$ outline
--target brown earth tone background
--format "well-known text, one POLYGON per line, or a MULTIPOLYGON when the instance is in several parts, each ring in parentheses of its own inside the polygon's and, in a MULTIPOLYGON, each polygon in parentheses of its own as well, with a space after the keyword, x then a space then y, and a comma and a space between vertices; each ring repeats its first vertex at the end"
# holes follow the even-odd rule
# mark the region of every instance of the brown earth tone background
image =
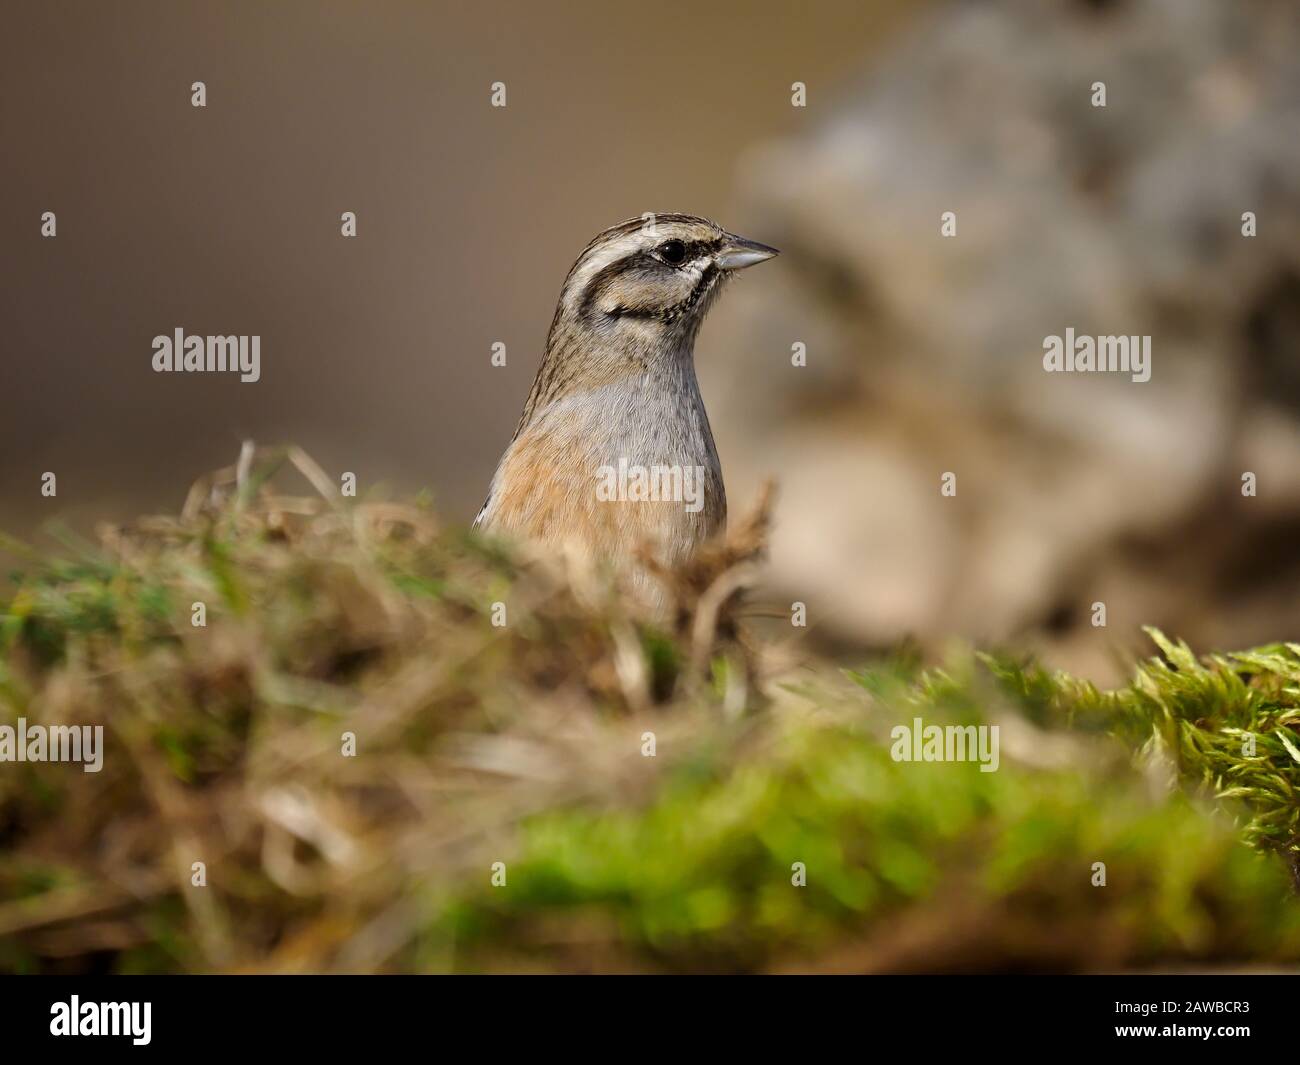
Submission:
POLYGON ((82 530, 147 509, 177 509, 195 475, 233 460, 242 439, 299 443, 327 468, 403 493, 429 488, 448 518, 471 519, 532 380, 562 277, 589 236, 614 221, 649 209, 700 212, 786 252, 724 298, 700 336, 698 365, 735 509, 772 473, 781 485, 768 598, 806 601, 817 633, 854 649, 959 636, 1038 648, 1051 660, 1105 680, 1148 622, 1208 647, 1300 637, 1300 188, 1300 15, 1293 4, 1163 0, 1005 3, 494 4, 7 4, 0 33, 0 527, 27 536, 52 518, 82 530), (1043 374, 1042 338, 1071 326, 1080 333, 1153 335, 1152 382, 1043 374), (183 326, 188 332, 262 335, 261 382, 152 373, 151 338, 183 326), (338 235, 343 210, 358 212, 359 237, 338 235), (938 236, 942 211, 958 212, 957 238, 938 236), (1240 236, 1241 211, 1258 212, 1259 236, 1240 236), (58 499, 39 496, 44 470, 59 475, 58 499), (939 497, 942 472, 958 473, 957 499, 939 497), (808 108, 790 107, 791 82, 808 84, 808 108), (1108 628, 1088 624, 1093 601, 1108 603, 1108 628), (492 82, 506 82, 509 107, 489 107, 492 82), (39 236, 44 210, 58 213, 57 239, 39 236), (207 83, 208 108, 190 107, 192 81, 207 83), (1258 474, 1259 496, 1240 497, 1243 470, 1258 474), (507 344, 509 367, 490 368, 492 342, 507 344), (1108 83, 1108 107, 1089 106, 1096 80, 1108 83), (793 342, 807 344, 808 367, 790 367, 793 342))

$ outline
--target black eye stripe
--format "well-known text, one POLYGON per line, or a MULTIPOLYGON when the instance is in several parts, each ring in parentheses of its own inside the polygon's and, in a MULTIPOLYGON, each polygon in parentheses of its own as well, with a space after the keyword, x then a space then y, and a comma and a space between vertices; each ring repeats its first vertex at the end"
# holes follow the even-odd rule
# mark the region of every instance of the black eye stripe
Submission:
POLYGON ((647 271, 653 269, 662 269, 662 264, 651 252, 638 250, 605 266, 592 277, 583 292, 579 305, 579 315, 584 318, 590 317, 594 310, 596 302, 605 290, 619 278, 630 271, 647 271))
POLYGON ((677 243, 683 245, 683 256, 681 260, 674 263, 674 265, 681 265, 699 258, 704 255, 713 253, 721 247, 721 240, 704 241, 700 240, 681 240, 677 238, 672 238, 658 245, 662 255, 662 250, 666 244, 677 243))
POLYGON ((677 304, 669 307, 652 309, 615 307, 609 313, 611 317, 627 317, 649 319, 655 319, 666 322, 671 322, 691 311, 713 284, 720 272, 717 266, 711 263, 705 268, 690 294, 677 304))
MULTIPOLYGON (((642 248, 608 264, 595 274, 585 286, 578 304, 578 315, 585 319, 592 317, 597 302, 605 290, 619 278, 630 273, 646 273, 663 270, 666 263, 659 257, 658 249, 669 240, 681 238, 667 238, 658 242, 653 249, 642 248)), ((686 253, 681 263, 674 264, 674 268, 690 263, 702 255, 711 254, 720 249, 723 243, 722 238, 711 240, 682 240, 686 253)), ((655 317, 660 312, 646 312, 643 316, 622 308, 618 308, 616 315, 655 317)), ((709 276, 713 271, 705 271, 709 276)))

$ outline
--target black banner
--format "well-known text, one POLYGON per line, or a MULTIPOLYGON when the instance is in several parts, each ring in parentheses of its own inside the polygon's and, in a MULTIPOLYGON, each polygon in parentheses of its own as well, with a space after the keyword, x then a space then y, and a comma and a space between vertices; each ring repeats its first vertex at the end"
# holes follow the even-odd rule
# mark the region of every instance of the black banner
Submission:
POLYGON ((752 1042, 773 1049, 814 1049, 848 1040, 865 1049, 881 1040, 925 1054, 939 1048, 974 1050, 1119 1047, 1182 1053, 1198 1044, 1231 1054, 1238 1044, 1253 1049, 1293 1047, 1295 985, 1282 976, 1145 975, 1070 977, 598 977, 236 977, 10 978, 3 982, 3 1045, 7 1051, 75 1050, 96 1055, 107 1048, 145 1055, 190 1050, 233 1052, 290 1046, 297 1052, 354 1053, 414 1040, 432 1049, 481 1039, 488 1054, 513 1045, 540 1051, 598 1048, 604 1053, 636 1047, 677 1054, 689 1043, 693 1055, 713 1044, 729 1052, 752 1042))

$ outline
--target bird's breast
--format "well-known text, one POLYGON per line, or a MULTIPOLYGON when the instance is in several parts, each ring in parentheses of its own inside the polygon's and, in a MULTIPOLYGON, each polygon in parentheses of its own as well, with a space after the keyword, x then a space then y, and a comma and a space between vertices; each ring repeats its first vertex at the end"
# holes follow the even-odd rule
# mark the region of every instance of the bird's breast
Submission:
POLYGON ((571 546, 577 544, 597 554, 618 558, 632 553, 644 542, 657 543, 666 562, 677 562, 725 525, 726 499, 719 461, 703 404, 691 373, 689 380, 659 379, 647 372, 585 392, 570 394, 540 410, 513 442, 496 474, 486 524, 510 534, 571 546))

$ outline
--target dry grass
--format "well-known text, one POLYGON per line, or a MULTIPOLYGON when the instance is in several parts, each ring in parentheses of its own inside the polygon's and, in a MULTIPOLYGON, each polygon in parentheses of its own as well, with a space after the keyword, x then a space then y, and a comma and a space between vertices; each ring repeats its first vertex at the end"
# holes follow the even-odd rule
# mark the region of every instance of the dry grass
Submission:
POLYGON ((634 613, 613 578, 444 528, 427 505, 345 500, 305 454, 245 449, 237 465, 198 482, 180 515, 102 531, 102 545, 65 560, 33 555, 14 592, 0 600, 0 720, 105 726, 107 753, 99 774, 60 764, 0 765, 0 967, 21 971, 282 971, 1109 967, 1185 961, 1300 960, 1300 920, 1281 857, 1295 850, 1297 772, 1282 743, 1295 720, 1300 668, 1279 649, 1293 680, 1239 663, 1175 668, 1158 661, 1121 694, 968 654, 942 673, 886 661, 850 679, 746 629, 743 597, 763 552, 771 494, 686 570, 659 574, 672 608, 658 624, 634 613), (916 713, 937 720, 1000 722, 1007 737, 1002 770, 895 763, 888 755, 888 727, 916 713), (1264 762, 1240 768, 1223 738, 1247 721, 1261 731, 1264 762), (272 487, 295 469, 313 490, 295 497, 272 487), (1111 870, 1107 888, 1092 887, 1090 869, 1100 859, 1111 870), (1161 749, 1178 755, 1168 780, 1154 771, 1161 749), (1224 760, 1207 783, 1197 749, 1224 760), (794 861, 807 865, 808 887, 790 885, 794 861), (491 885, 494 862, 506 863, 506 886, 491 885), (206 887, 193 886, 193 862, 206 864, 206 887), (206 604, 206 626, 192 625, 193 603, 206 604), (507 625, 493 625, 495 603, 505 603, 507 625))

